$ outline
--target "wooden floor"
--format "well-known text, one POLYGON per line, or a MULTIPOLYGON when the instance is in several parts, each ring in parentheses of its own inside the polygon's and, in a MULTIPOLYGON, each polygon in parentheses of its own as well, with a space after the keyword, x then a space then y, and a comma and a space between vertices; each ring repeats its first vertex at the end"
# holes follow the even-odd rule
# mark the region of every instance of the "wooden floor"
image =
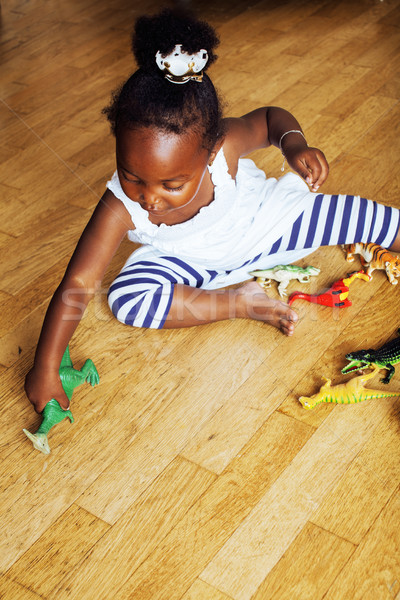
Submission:
MULTIPOLYGON (((40 421, 24 395, 23 381, 32 359, 45 308, 64 270, 75 243, 114 169, 114 143, 101 112, 113 89, 135 68, 129 50, 129 34, 136 15, 164 6, 158 0, 62 0, 13 0, 3 3, 1 29, 0 140, 1 162, 0 281, 1 471, 0 598, 10 600, 69 599, 266 600, 391 600, 400 598, 400 425, 398 397, 351 406, 322 405, 313 411, 304 411, 297 397, 317 392, 323 375, 341 383, 345 353, 360 347, 377 347, 395 335, 400 323, 399 291, 378 271, 370 284, 356 280, 351 289, 352 308, 334 309, 297 302, 300 321, 293 339, 255 321, 240 320, 175 331, 133 331, 111 319, 106 302, 106 289, 133 245, 125 241, 109 269, 102 292, 91 305, 71 343, 72 359, 77 366, 91 356, 102 378, 99 387, 81 386, 71 402, 76 423, 62 422, 50 432, 51 456, 35 451, 21 429, 35 429, 40 421)), ((280 105, 292 111, 301 122, 310 144, 323 148, 332 168, 325 192, 356 193, 400 207, 399 183, 400 5, 399 0, 196 1, 193 9, 217 27, 222 41, 212 75, 226 102, 226 113, 237 116, 264 104, 280 105)), ((321 275, 307 287, 292 283, 289 288, 317 292, 349 272, 340 247, 321 249, 301 263, 321 267, 321 275)), ((253 155, 270 176, 279 176, 282 159, 276 148, 253 155)), ((388 388, 400 391, 400 367, 388 388)), ((371 386, 384 387, 376 377, 371 386)))

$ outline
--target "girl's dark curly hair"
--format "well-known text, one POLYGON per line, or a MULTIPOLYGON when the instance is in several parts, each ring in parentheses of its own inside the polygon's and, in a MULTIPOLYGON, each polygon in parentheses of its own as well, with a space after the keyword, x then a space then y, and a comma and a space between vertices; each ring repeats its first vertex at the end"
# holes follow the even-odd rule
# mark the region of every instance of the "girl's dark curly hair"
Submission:
POLYGON ((218 95, 209 77, 204 73, 202 82, 190 81, 184 84, 175 84, 165 79, 164 74, 157 66, 155 56, 158 50, 165 56, 171 52, 176 44, 181 44, 184 51, 193 53, 206 48, 209 58, 205 70, 217 59, 214 50, 219 44, 219 40, 213 28, 207 23, 198 20, 190 14, 170 9, 166 9, 156 15, 139 17, 136 22, 132 38, 132 49, 139 68, 113 95, 111 104, 103 110, 111 124, 112 132, 117 135, 120 127, 134 128, 143 126, 153 127, 178 134, 182 134, 190 128, 201 134, 203 146, 211 152, 217 140, 223 136, 222 109, 218 95))

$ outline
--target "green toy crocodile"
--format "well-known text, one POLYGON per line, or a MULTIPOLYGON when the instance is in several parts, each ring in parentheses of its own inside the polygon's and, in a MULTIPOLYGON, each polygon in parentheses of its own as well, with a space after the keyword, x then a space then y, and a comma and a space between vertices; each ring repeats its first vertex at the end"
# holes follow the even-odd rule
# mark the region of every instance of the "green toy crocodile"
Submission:
POLYGON ((271 280, 273 279, 278 282, 278 291, 280 296, 283 297, 287 295, 286 290, 290 280, 295 279, 302 283, 308 283, 311 276, 315 276, 320 273, 320 269, 310 266, 303 268, 296 265, 278 265, 272 268, 263 270, 256 270, 249 273, 251 275, 255 277, 257 282, 264 289, 268 289, 271 285, 271 280))
POLYGON ((324 378, 325 384, 320 388, 319 392, 310 397, 303 396, 298 399, 305 409, 312 409, 316 406, 321 403, 354 404, 367 400, 376 399, 381 399, 390 397, 399 396, 400 392, 385 392, 381 390, 368 389, 364 388, 365 381, 373 377, 379 371, 379 367, 375 365, 371 365, 374 371, 353 378, 345 383, 331 386, 331 379, 324 378))
MULTIPOLYGON (((92 360, 88 359, 80 370, 75 369, 70 358, 68 345, 61 360, 59 372, 63 388, 69 400, 71 400, 74 389, 86 381, 93 386, 99 383, 99 376, 95 366, 92 360)), ((60 422, 65 418, 69 418, 71 423, 75 422, 70 410, 63 410, 57 400, 51 399, 46 405, 43 411, 43 421, 34 435, 24 428, 23 431, 32 442, 35 449, 40 451, 45 454, 50 454, 50 450, 47 435, 52 427, 60 422)))
MULTIPOLYGON (((378 367, 387 369, 388 373, 381 381, 386 384, 389 383, 395 372, 394 365, 400 361, 400 337, 398 337, 388 342, 376 350, 372 349, 356 351, 346 354, 346 359, 352 362, 342 369, 342 373, 348 373, 359 370, 362 370, 368 367, 373 363, 377 365, 378 367)), ((400 329, 399 327, 398 333, 400 333, 400 329)))

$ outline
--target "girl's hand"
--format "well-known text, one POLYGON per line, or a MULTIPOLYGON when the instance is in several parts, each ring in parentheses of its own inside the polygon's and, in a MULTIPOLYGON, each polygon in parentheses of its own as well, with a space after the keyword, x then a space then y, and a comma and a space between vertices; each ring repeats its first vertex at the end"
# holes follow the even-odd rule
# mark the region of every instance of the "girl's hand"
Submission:
POLYGON ((299 174, 306 182, 310 186, 312 191, 316 192, 326 179, 329 172, 329 166, 323 152, 316 148, 311 147, 301 148, 303 149, 289 148, 285 149, 285 156, 287 161, 291 168, 299 174))
POLYGON ((69 401, 62 386, 58 370, 51 371, 47 370, 43 370, 33 367, 27 374, 25 382, 25 391, 36 412, 40 414, 51 399, 56 399, 64 410, 69 409, 69 401))

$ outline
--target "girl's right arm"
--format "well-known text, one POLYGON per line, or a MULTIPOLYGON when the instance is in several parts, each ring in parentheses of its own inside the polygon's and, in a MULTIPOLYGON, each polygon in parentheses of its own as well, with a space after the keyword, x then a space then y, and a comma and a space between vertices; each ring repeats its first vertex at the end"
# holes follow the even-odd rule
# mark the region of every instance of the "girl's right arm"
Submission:
POLYGON ((69 407, 69 402, 62 387, 59 372, 61 359, 68 343, 79 323, 89 302, 99 287, 107 267, 127 231, 134 228, 130 217, 124 206, 108 189, 98 204, 77 245, 64 276, 51 301, 45 317, 36 352, 33 366, 26 377, 25 386, 26 394, 38 413, 42 411, 50 399, 55 398, 65 410, 69 407))
MULTIPOLYGON (((302 133, 301 126, 293 115, 283 108, 270 106, 256 109, 238 118, 226 119, 227 133, 224 143, 224 151, 228 164, 230 155, 235 169, 239 157, 247 155, 255 150, 273 145, 282 150, 290 167, 302 177, 311 188, 313 192, 317 191, 328 176, 329 167, 325 157, 321 150, 308 146, 302 133)), ((230 173, 235 178, 235 171, 230 173)))

